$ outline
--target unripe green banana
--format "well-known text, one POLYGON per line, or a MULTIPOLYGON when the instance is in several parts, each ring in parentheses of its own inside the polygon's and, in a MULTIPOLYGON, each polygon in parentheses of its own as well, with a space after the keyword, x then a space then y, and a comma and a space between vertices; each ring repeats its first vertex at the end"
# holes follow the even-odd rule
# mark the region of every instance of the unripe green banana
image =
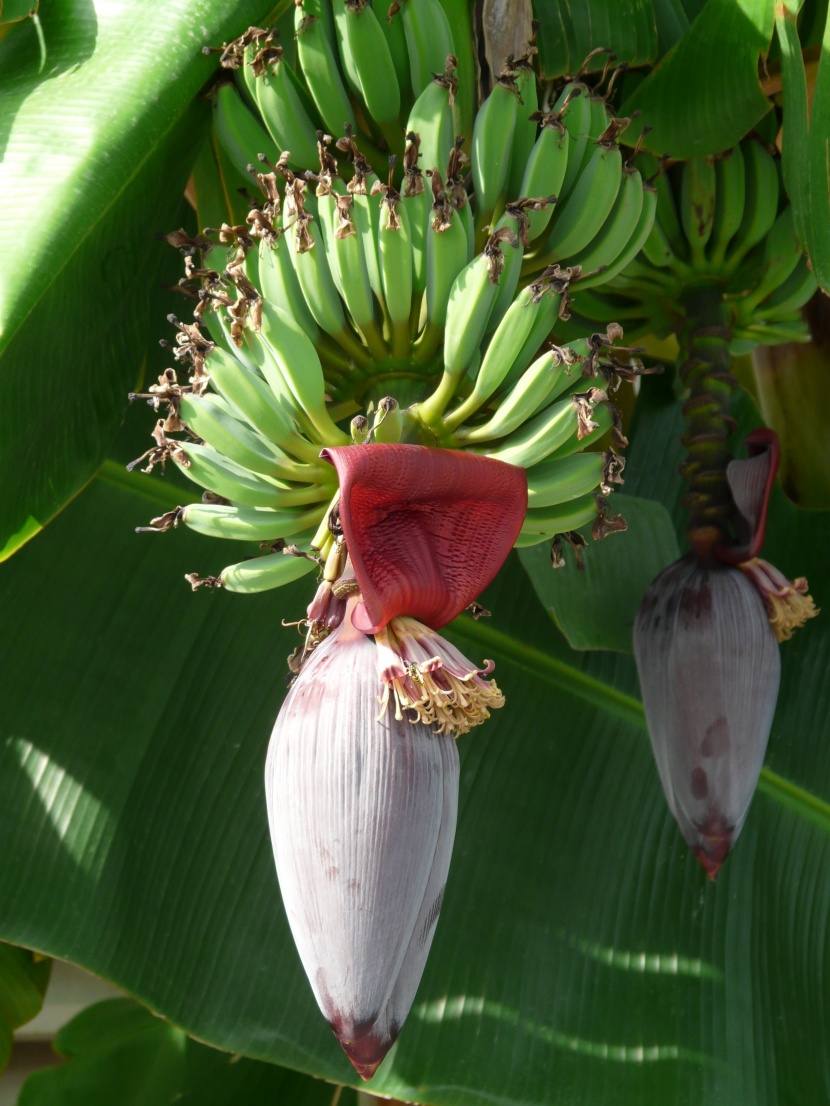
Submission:
POLYGON ((567 533, 591 522, 598 514, 597 498, 592 494, 588 494, 572 501, 553 508, 529 509, 520 532, 523 545, 535 544, 558 533, 567 533))
POLYGON ((626 270, 644 247, 650 237, 655 221, 657 198, 656 190, 650 185, 644 185, 642 189, 642 203, 638 220, 633 232, 625 246, 618 255, 616 260, 610 264, 604 272, 591 277, 581 277, 573 292, 578 296, 582 291, 610 281, 626 270))
POLYGON ((257 154, 262 153, 271 161, 276 161, 280 152, 267 132, 245 104, 232 84, 226 83, 217 88, 214 99, 213 123, 220 145, 238 172, 244 177, 248 178, 248 166, 256 160, 257 154))
POLYGON ((792 273, 755 308, 755 316, 761 318, 778 319, 792 312, 797 312, 815 293, 818 287, 816 278, 807 261, 806 257, 802 255, 792 273))
POLYGON ((522 290, 510 307, 493 335, 482 360, 472 393, 456 408, 444 418, 446 430, 454 431, 483 405, 503 382, 530 333, 542 307, 541 303, 551 292, 531 286, 522 290))
POLYGON ((333 422, 326 406, 325 393, 326 386, 320 361, 312 342, 292 326, 291 322, 279 308, 264 302, 260 337, 274 357, 263 362, 262 370, 268 382, 278 395, 284 384, 288 386, 298 405, 306 414, 326 445, 347 445, 350 439, 333 422))
POLYGON ((337 58, 336 44, 332 35, 333 23, 327 23, 326 15, 331 18, 329 0, 302 0, 301 4, 295 7, 294 13, 298 63, 305 77, 310 94, 325 126, 332 135, 338 136, 344 133, 346 123, 355 129, 354 112, 341 76, 337 58))
POLYGON ((644 196, 642 180, 639 171, 627 165, 623 170, 621 184, 612 208, 604 224, 587 246, 564 261, 564 266, 573 267, 579 265, 586 276, 600 269, 607 270, 621 255, 638 227, 644 196))
MULTIPOLYGON (((746 263, 736 272, 736 279, 744 270, 751 279, 746 292, 735 305, 743 318, 748 318, 758 304, 782 285, 795 270, 802 258, 795 229, 792 207, 788 205, 780 214, 762 243, 746 259, 746 263)), ((743 290, 734 287, 735 279, 729 285, 729 292, 743 290)))
POLYGON ((538 407, 544 406, 548 395, 564 372, 564 362, 557 351, 551 351, 538 358, 519 378, 501 402, 493 416, 484 424, 471 428, 459 427, 454 436, 455 442, 463 444, 476 444, 501 438, 511 433, 532 416, 538 407))
POLYGON ((273 542, 279 539, 293 539, 313 527, 317 527, 326 512, 326 504, 322 501, 313 507, 301 512, 201 503, 190 504, 181 509, 180 521, 191 529, 204 535, 242 541, 273 542))
MULTIPOLYGON (((611 429, 613 421, 611 413, 607 404, 601 402, 592 407, 591 418, 594 428, 584 433, 581 439, 577 433, 568 438, 546 456, 551 461, 570 456, 580 451, 586 450, 606 434, 611 429)), ((577 405, 580 401, 580 397, 575 393, 568 397, 577 405)))
POLYGON ((492 279, 492 265, 485 253, 478 255, 461 270, 455 279, 449 293, 447 307, 444 340, 444 364, 446 373, 455 378, 461 378, 484 337, 492 308, 498 295, 500 281, 492 279))
POLYGON ((752 248, 765 238, 771 229, 777 216, 780 193, 777 163, 760 142, 750 139, 742 144, 745 172, 745 198, 743 216, 739 227, 729 246, 727 260, 734 268, 752 248))
POLYGON ((297 216, 287 202, 283 208, 283 226, 288 232, 295 220, 303 219, 303 234, 291 234, 289 256, 300 288, 309 310, 321 330, 339 339, 344 334, 347 326, 341 300, 330 271, 324 246, 317 243, 315 232, 309 224, 309 214, 313 220, 316 205, 310 197, 303 201, 304 211, 301 216, 297 216))
MULTIPOLYGON (((455 55, 452 30, 439 0, 402 0, 400 7, 408 52, 410 77, 413 93, 417 99, 428 86, 435 75, 443 72, 447 55, 455 55)), ((446 162, 439 162, 442 172, 446 162)), ((427 164, 426 168, 433 167, 427 164)))
POLYGON ((556 206, 552 227, 540 252, 546 261, 555 261, 576 255, 600 232, 612 209, 622 183, 622 161, 619 145, 612 141, 595 143, 592 155, 580 177, 578 186, 556 206))
POLYGON ((518 102, 516 120, 511 151, 511 161, 507 187, 507 199, 555 193, 555 189, 548 187, 544 193, 526 192, 522 189, 526 168, 537 137, 538 98, 535 74, 530 56, 516 60, 515 74, 518 102))
POLYGON ((322 469, 319 464, 312 466, 293 461, 284 454, 280 457, 269 444, 247 425, 235 417, 231 408, 220 396, 208 394, 200 396, 185 394, 180 397, 179 416, 195 434, 222 455, 252 472, 279 480, 313 483, 320 479, 322 469))
POLYGON ((229 566, 221 572, 219 579, 226 590, 243 594, 252 594, 282 586, 298 579, 319 567, 314 561, 281 553, 272 553, 262 557, 244 561, 238 564, 229 566))
POLYGON ((696 267, 704 267, 706 247, 711 235, 715 217, 716 203, 716 174, 714 162, 710 159, 696 157, 688 160, 682 165, 680 211, 681 221, 691 254, 692 262, 696 267))
POLYGON ((495 331, 515 298, 521 276, 524 251, 520 234, 515 233, 520 230, 517 219, 506 213, 499 220, 496 226, 496 232, 509 233, 510 237, 505 240, 510 243, 502 251, 504 263, 499 279, 498 292, 486 328, 487 334, 495 331))
POLYGON ((468 246, 467 263, 472 261, 476 252, 476 242, 475 225, 472 204, 468 201, 462 207, 458 208, 458 212, 462 220, 465 230, 468 246))
MULTIPOLYGON (((347 78, 351 75, 354 89, 365 104, 368 117, 376 122, 386 136, 400 116, 400 89, 393 61, 385 35, 371 6, 363 0, 333 0, 335 19, 341 55, 344 59, 347 78)), ((395 135, 395 146, 399 145, 395 135)))
POLYGON ((402 108, 412 103, 415 97, 411 86, 409 56, 406 37, 400 13, 393 4, 384 12, 386 4, 378 5, 378 20, 387 42, 399 84, 402 108))
POLYGON ((449 218, 445 220, 437 217, 427 231, 426 242, 426 291, 427 311, 430 324, 443 329, 445 324, 450 291, 459 273, 465 268, 467 255, 467 239, 461 218, 450 209, 449 218), (441 229, 436 229, 436 221, 441 229))
POLYGON ((518 101, 515 83, 508 73, 498 79, 490 94, 481 106, 475 118, 471 151, 471 167, 477 204, 476 224, 480 234, 491 221, 493 215, 499 212, 504 203, 510 166, 510 157, 518 110, 518 101))
MULTIPOLYGON (((436 79, 431 79, 420 94, 411 109, 407 125, 407 134, 415 133, 420 139, 420 168, 424 172, 436 169, 443 175, 446 169, 450 153, 454 145, 455 136, 450 97, 451 87, 445 79, 440 76, 436 79)), ((419 0, 407 0, 407 7, 412 3, 419 0)), ((443 74, 443 68, 438 72, 443 74)))
POLYGON ((392 324, 392 353, 394 357, 407 358, 410 352, 409 323, 412 300, 412 248, 407 209, 387 192, 384 199, 378 236, 378 257, 385 304, 392 324))
POLYGON ((499 388, 499 392, 512 388, 534 359, 539 355, 541 348, 549 337, 557 321, 561 308, 562 293, 552 292, 544 296, 538 307, 534 322, 525 340, 515 355, 512 363, 499 388))
POLYGON ((469 154, 469 145, 477 102, 476 88, 477 84, 477 65, 473 47, 474 37, 471 22, 471 11, 468 0, 441 0, 452 34, 457 66, 458 87, 453 106, 454 130, 456 135, 465 136, 464 150, 469 154))
POLYGON ((571 398, 567 397, 545 409, 494 448, 486 450, 487 455, 506 462, 528 468, 540 462, 577 435, 579 420, 577 408, 571 398))
POLYGON ((353 196, 339 192, 320 199, 321 206, 326 201, 329 219, 328 252, 333 276, 354 322, 364 338, 373 357, 383 361, 388 354, 376 325, 374 299, 363 254, 362 239, 357 233, 352 214, 353 196))
MULTIPOLYGON (((528 157, 520 189, 521 197, 559 196, 569 160, 570 133, 554 114, 543 117, 541 131, 528 157)), ((533 243, 547 229, 556 206, 552 203, 540 209, 527 211, 527 238, 533 243)))
POLYGON ((544 462, 529 469, 527 473, 528 481, 528 506, 535 510, 566 503, 586 495, 599 487, 604 475, 604 459, 600 452, 582 452, 560 459, 544 462))
POLYGON ((373 174, 366 178, 365 192, 353 192, 354 204, 352 212, 356 229, 361 241, 364 260, 370 285, 379 302, 383 303, 383 291, 378 254, 378 242, 380 222, 380 196, 370 194, 371 190, 377 179, 373 174))
POLYGON ((564 87, 553 108, 553 116, 558 115, 569 136, 566 167, 560 187, 555 191, 561 201, 570 193, 583 167, 583 159, 591 148, 590 143, 599 136, 591 133, 592 106, 590 89, 579 82, 572 82, 564 87))
POLYGON ((396 400, 391 397, 385 397, 379 401, 372 428, 372 434, 375 442, 383 444, 393 444, 401 441, 404 424, 403 414, 396 400))
POLYGON ((297 323, 314 343, 319 338, 319 327, 309 309, 299 284, 290 255, 295 247, 289 235, 284 236, 279 242, 270 243, 263 239, 260 244, 259 256, 259 286, 264 300, 280 308, 297 323))
POLYGON ((176 449, 172 457, 186 475, 197 484, 235 504, 256 507, 280 508, 315 503, 329 494, 317 485, 305 485, 299 489, 292 488, 280 482, 256 475, 221 455, 209 446, 184 441, 176 443, 176 449))
POLYGON ((657 190, 654 186, 655 208, 655 216, 649 233, 642 244, 643 258, 651 265, 656 268, 674 268, 677 264, 681 264, 676 257, 665 231, 661 225, 657 213, 657 190))
POLYGON ((745 197, 745 170, 743 154, 739 144, 715 161, 716 189, 715 215, 711 235, 706 250, 709 265, 714 268, 720 268, 725 260, 730 241, 739 229, 743 217, 745 197))
POLYGON ((426 250, 427 233, 431 233, 431 225, 433 216, 431 191, 428 186, 415 195, 403 196, 402 203, 407 209, 412 248, 413 272, 413 298, 422 296, 426 288, 426 250))
POLYGON ((639 331, 639 324, 643 322, 649 310, 643 303, 639 292, 633 299, 619 291, 615 285, 613 291, 603 288, 598 292, 581 287, 577 283, 574 287, 573 298, 573 313, 580 320, 588 320, 593 324, 605 324, 610 316, 625 324, 626 334, 630 331, 639 331))
POLYGON ((290 65, 279 59, 274 65, 269 67, 266 72, 255 80, 256 101, 267 129, 280 151, 290 153, 289 163, 293 168, 302 169, 317 164, 317 154, 314 124, 307 113, 289 74, 290 65))
MULTIPOLYGON (((284 381, 280 380, 285 398, 281 399, 263 379, 243 366, 222 350, 217 348, 211 351, 206 364, 212 386, 259 432, 291 456, 312 466, 319 462, 320 443, 312 443, 300 434, 293 423, 293 397, 284 381)), ((321 464, 321 474, 324 478, 331 466, 321 464)))
POLYGON ((655 226, 659 225, 670 247, 673 257, 686 266, 689 260, 689 246, 682 227, 669 176, 666 172, 662 170, 653 181, 657 194, 657 212, 655 226))

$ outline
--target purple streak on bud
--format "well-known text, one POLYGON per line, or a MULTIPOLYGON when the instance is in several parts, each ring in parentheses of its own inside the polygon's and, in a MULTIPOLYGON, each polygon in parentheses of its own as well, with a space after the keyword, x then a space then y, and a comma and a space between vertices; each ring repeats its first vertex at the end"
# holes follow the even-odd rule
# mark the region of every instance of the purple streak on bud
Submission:
POLYGON ((690 556, 669 566, 653 581, 640 606, 634 629, 634 647, 648 727, 660 778, 669 806, 691 848, 711 879, 716 875, 741 830, 761 770, 776 703, 780 671, 779 649, 760 594, 740 570, 727 567, 702 568, 690 556))
POLYGON ((375 642, 354 628, 351 617, 355 597, 341 626, 314 650, 288 694, 273 731, 266 768, 266 790, 272 841, 283 901, 297 948, 316 1000, 361 1078, 370 1079, 396 1038, 412 1005, 431 943, 448 872, 457 816, 459 764, 455 741, 421 723, 395 719, 391 710, 378 719, 380 686, 375 642))

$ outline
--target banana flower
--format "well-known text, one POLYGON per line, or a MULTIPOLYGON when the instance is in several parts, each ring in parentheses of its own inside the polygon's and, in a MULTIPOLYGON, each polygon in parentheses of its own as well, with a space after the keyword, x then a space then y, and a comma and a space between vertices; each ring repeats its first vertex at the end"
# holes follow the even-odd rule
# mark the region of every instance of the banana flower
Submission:
POLYGON ((323 456, 336 466, 340 486, 339 521, 347 553, 343 572, 334 583, 323 582, 309 609, 310 634, 320 640, 302 665, 275 724, 267 758, 266 789, 271 836, 283 900, 295 943, 318 1005, 360 1077, 370 1080, 401 1030, 423 973, 444 893, 456 825, 459 765, 454 737, 482 721, 505 701, 489 676, 493 663, 476 666, 436 632, 473 601, 494 576, 515 541, 525 515, 527 496, 525 471, 487 458, 415 446, 373 444, 325 450, 323 456))
POLYGON ((651 743, 668 805, 690 847, 710 878, 714 878, 741 831, 761 771, 776 704, 780 673, 779 642, 790 637, 794 629, 816 613, 803 578, 790 583, 776 568, 758 557, 764 536, 768 500, 778 464, 778 441, 771 430, 759 430, 747 437, 748 459, 730 461, 726 475, 734 507, 733 541, 714 546, 714 556, 704 561, 692 553, 665 569, 651 584, 640 606, 634 629, 634 649, 651 743))

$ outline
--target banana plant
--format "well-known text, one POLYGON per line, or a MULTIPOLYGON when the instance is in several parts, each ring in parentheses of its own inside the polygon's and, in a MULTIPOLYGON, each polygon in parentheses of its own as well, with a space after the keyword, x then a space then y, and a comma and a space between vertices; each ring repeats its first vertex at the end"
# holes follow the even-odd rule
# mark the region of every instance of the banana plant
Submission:
MULTIPOLYGON (((519 5, 511 28, 457 0, 309 0, 273 11, 208 3, 201 21, 175 7, 142 36, 115 11, 92 19, 64 4, 7 28, 0 53, 10 63, 9 197, 28 194, 32 120, 53 137, 68 118, 96 140, 46 152, 62 200, 25 235, 10 219, 7 345, 3 352, 7 553, 29 540, 98 468, 94 483, 5 568, 13 627, 0 827, 11 863, 1 876, 0 937, 91 966, 200 1039, 247 1057, 423 1103, 612 1101, 785 1102, 823 1083, 820 1040, 826 1013, 820 951, 829 817, 820 728, 824 719, 821 541, 826 519, 797 512, 774 484, 779 446, 729 372, 753 347, 806 339, 816 271, 800 193, 776 154, 780 121, 800 119, 754 71, 773 34, 769 5, 737 21, 729 3, 544 5, 519 5), (134 41, 132 83, 115 82, 117 50, 134 41), (137 291, 154 264, 172 290, 137 291), (61 267, 46 266, 60 212, 61 267), (86 337, 104 338, 104 357, 80 349, 86 337), (755 956, 735 953, 753 924, 755 956), (163 203, 147 183, 165 178, 163 203)), ((818 17, 808 9, 778 33, 808 68, 818 17)))

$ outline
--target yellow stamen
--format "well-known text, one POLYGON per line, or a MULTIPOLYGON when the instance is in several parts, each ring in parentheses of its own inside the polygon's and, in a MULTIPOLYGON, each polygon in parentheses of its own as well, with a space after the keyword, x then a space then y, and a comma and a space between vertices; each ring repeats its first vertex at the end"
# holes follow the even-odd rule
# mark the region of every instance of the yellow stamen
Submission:
POLYGON ((410 722, 436 726, 436 734, 448 733, 456 737, 469 731, 489 718, 490 710, 502 707, 506 700, 495 682, 473 680, 474 673, 462 679, 443 669, 437 670, 448 687, 441 686, 425 665, 407 665, 406 677, 422 691, 421 697, 415 700, 408 692, 402 679, 394 677, 387 682, 379 699, 381 706, 378 719, 382 718, 388 708, 390 700, 394 700, 396 720, 401 721, 406 716, 410 722))
POLYGON ((809 619, 817 616, 819 611, 807 590, 808 584, 804 577, 794 580, 792 587, 783 588, 778 592, 770 592, 764 596, 768 617, 778 642, 789 640, 795 631, 806 623, 809 619))

